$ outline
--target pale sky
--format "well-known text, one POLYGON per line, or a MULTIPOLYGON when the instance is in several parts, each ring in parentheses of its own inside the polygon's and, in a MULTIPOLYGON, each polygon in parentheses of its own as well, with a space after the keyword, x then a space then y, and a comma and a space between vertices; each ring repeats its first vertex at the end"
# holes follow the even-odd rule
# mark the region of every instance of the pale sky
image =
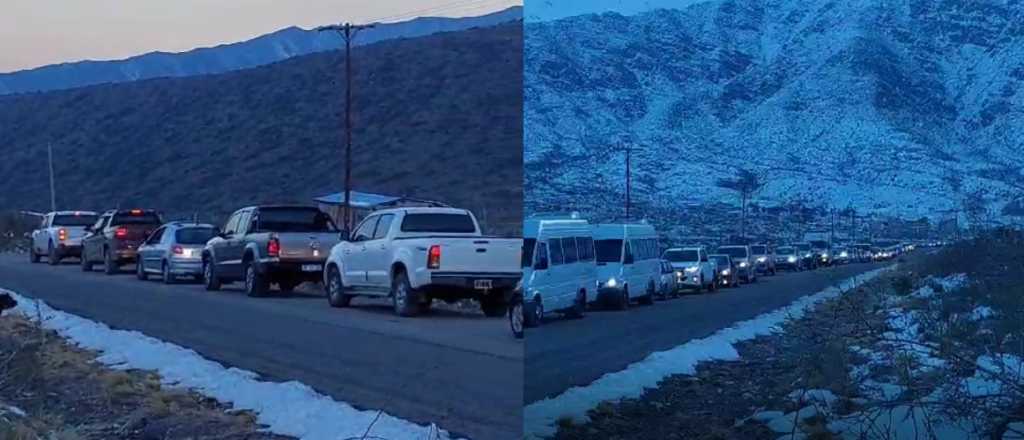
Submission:
POLYGON ((181 52, 196 48, 241 41, 291 26, 307 28, 338 22, 402 21, 418 16, 447 16, 451 17, 480 15, 522 4, 522 0, 206 0, 0 0, 0 73, 58 63, 89 59, 98 60, 121 59, 153 51, 181 52))

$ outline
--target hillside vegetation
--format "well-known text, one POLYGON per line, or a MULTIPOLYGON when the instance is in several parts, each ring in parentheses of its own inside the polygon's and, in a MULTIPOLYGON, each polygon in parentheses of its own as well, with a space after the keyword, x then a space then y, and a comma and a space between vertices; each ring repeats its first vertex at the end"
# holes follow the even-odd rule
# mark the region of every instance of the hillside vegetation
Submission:
MULTIPOLYGON (((146 206, 164 210, 172 218, 198 213, 202 219, 217 220, 244 204, 275 202, 310 202, 313 197, 341 190, 343 179, 343 54, 336 51, 303 56, 263 67, 218 75, 97 86, 49 93, 0 97, 0 210, 45 210, 49 205, 46 144, 52 142, 54 149, 59 209, 99 209, 119 206, 146 206)), ((354 49, 354 100, 353 182, 357 190, 437 199, 476 210, 493 232, 517 232, 522 219, 522 24, 516 23, 379 43, 354 49)))

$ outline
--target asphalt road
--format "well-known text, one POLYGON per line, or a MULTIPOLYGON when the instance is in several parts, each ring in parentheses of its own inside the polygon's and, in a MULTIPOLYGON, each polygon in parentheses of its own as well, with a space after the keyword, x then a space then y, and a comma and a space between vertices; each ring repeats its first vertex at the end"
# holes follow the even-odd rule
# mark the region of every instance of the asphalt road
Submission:
POLYGON ((715 293, 692 294, 646 306, 633 305, 628 311, 594 311, 581 320, 549 319, 539 328, 528 330, 526 337, 526 378, 525 399, 528 404, 557 395, 574 386, 587 385, 605 374, 622 370, 630 364, 646 358, 650 353, 669 349, 695 339, 703 338, 736 322, 746 320, 787 305, 797 298, 820 291, 842 280, 882 266, 882 264, 854 264, 797 273, 780 273, 775 277, 760 277, 757 283, 734 288, 720 289, 715 293))
POLYGON ((523 342, 512 338, 506 320, 438 310, 428 316, 403 319, 394 316, 385 303, 376 301, 368 305, 357 300, 353 309, 331 309, 324 298, 310 295, 270 298, 248 298, 237 285, 226 286, 226 292, 207 292, 198 284, 168 286, 154 281, 140 282, 130 273, 110 277, 100 272, 83 273, 74 259, 58 267, 29 263, 26 254, 0 254, 0 287, 43 300, 58 309, 108 324, 112 328, 129 329, 195 350, 208 359, 257 372, 266 379, 278 381, 298 380, 331 397, 364 409, 382 409, 391 414, 418 423, 433 422, 457 435, 480 439, 510 439, 522 437, 523 342))

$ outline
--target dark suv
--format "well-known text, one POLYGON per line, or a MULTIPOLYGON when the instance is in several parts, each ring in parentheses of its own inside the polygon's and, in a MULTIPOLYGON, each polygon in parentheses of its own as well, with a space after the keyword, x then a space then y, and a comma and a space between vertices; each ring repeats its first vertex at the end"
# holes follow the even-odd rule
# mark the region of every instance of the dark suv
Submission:
POLYGON ((82 247, 81 266, 84 271, 91 271, 94 264, 103 264, 105 274, 118 274, 122 265, 132 264, 136 262, 138 248, 151 232, 159 227, 163 222, 160 215, 155 210, 131 209, 129 210, 111 210, 102 214, 94 225, 88 226, 85 230, 86 234, 82 239, 82 247))

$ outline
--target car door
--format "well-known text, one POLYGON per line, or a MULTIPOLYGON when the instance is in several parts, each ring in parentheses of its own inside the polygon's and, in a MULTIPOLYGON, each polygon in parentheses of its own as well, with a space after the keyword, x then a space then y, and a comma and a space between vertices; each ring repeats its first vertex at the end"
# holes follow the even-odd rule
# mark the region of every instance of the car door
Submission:
POLYGON ((109 213, 101 216, 93 226, 86 236, 82 239, 83 251, 82 258, 88 261, 95 261, 99 258, 104 238, 103 232, 111 216, 109 213))
POLYGON ((46 247, 49 242, 49 238, 48 227, 54 214, 48 214, 43 216, 36 230, 33 231, 32 236, 32 246, 36 253, 39 254, 46 252, 46 247))
POLYGON ((377 222, 372 238, 364 243, 364 252, 363 256, 368 282, 372 287, 379 288, 391 287, 390 275, 391 255, 388 238, 395 218, 395 214, 381 214, 377 222))
POLYGON ((139 259, 144 270, 154 270, 160 267, 162 257, 159 245, 166 229, 165 227, 160 227, 146 238, 139 250, 139 259))
POLYGON ((366 288, 369 284, 367 269, 366 254, 368 241, 372 240, 380 216, 376 215, 372 215, 364 219, 355 230, 350 241, 344 251, 344 268, 347 284, 353 286, 366 288))
POLYGON ((236 274, 232 273, 230 249, 228 245, 229 240, 235 237, 239 221, 242 211, 237 211, 230 216, 223 229, 222 235, 214 239, 209 243, 211 250, 211 256, 217 267, 218 272, 221 276, 226 275, 235 276, 236 274))

